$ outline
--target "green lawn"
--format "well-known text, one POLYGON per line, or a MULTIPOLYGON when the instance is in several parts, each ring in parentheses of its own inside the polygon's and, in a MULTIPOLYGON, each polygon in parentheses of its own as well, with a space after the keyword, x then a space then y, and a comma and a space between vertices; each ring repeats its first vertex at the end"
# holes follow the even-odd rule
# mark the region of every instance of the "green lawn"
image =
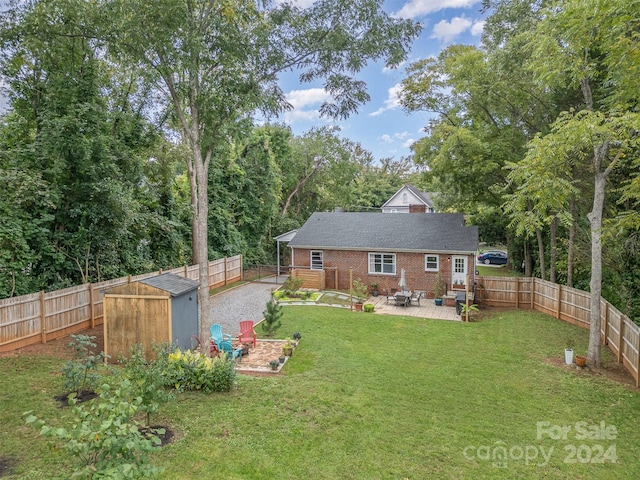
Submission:
MULTIPOLYGON (((162 407, 154 422, 169 424, 176 433, 175 442, 153 455, 153 462, 166 468, 163 478, 290 479, 402 479, 640 478, 640 431, 637 420, 640 413, 640 392, 597 376, 590 376, 552 364, 546 359, 563 357, 566 337, 576 335, 578 351, 587 349, 587 332, 538 313, 509 311, 470 324, 358 313, 324 307, 286 307, 282 321, 281 337, 300 330, 304 338, 282 375, 268 378, 240 377, 238 387, 231 394, 181 394, 176 401, 162 407), (575 423, 616 427, 615 439, 576 439, 575 423), (565 439, 537 438, 537 422, 548 422, 549 426, 572 426, 565 439), (493 460, 485 456, 500 452, 499 447, 506 448, 507 458, 493 460)), ((4 431, 16 433, 0 436, 0 455, 14 459, 16 478, 48 478, 51 471, 60 472, 59 463, 34 430, 22 425, 21 412, 32 408, 52 422, 59 422, 66 412, 57 407, 52 397, 59 392, 60 377, 55 376, 61 363, 45 358, 0 358, 0 418, 4 431)))

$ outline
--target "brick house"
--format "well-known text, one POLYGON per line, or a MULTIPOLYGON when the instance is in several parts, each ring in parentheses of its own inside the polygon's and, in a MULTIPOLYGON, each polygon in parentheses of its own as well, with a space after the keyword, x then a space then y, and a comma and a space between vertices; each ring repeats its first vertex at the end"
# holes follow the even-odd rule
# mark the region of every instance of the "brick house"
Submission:
POLYGON ((324 270, 326 277, 326 288, 335 288, 345 290, 349 288, 349 270, 353 269, 353 279, 359 278, 367 284, 375 282, 380 290, 398 289, 401 269, 405 269, 407 287, 412 290, 424 290, 431 298, 438 271, 450 290, 453 283, 464 283, 468 274, 472 286, 474 279, 475 254, 478 247, 478 230, 476 226, 465 226, 463 214, 419 213, 400 215, 392 215, 377 213, 322 212, 313 214, 288 243, 291 250, 291 265, 296 269, 324 270))

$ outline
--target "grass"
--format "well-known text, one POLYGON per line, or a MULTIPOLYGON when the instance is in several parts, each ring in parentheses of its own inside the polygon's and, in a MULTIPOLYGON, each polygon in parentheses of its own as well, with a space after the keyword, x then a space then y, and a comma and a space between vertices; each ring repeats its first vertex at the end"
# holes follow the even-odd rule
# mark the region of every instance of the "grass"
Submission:
MULTIPOLYGON (((227 394, 205 395, 194 393, 180 395, 177 400, 163 407, 155 422, 169 424, 177 435, 175 442, 153 455, 153 462, 166 468, 162 478, 293 479, 393 479, 632 478, 640 478, 640 430, 636 427, 640 406, 640 392, 597 376, 591 376, 555 365, 546 360, 563 358, 566 337, 575 336, 577 350, 586 350, 588 332, 538 313, 522 311, 502 312, 480 322, 467 324, 393 316, 367 315, 338 309, 288 306, 283 312, 281 338, 299 330, 304 338, 284 370, 285 374, 268 378, 240 377, 238 388, 227 394), (616 439, 576 439, 575 424, 582 421, 595 426, 602 422, 617 429, 616 439), (569 463, 572 445, 585 460, 587 453, 598 453, 598 444, 605 450, 614 446, 618 457, 615 463, 569 463), (537 422, 573 426, 566 440, 537 437, 537 422), (519 451, 540 452, 541 446, 547 453, 553 448, 548 464, 539 456, 534 460, 517 459, 519 451), (502 462, 484 458, 502 446, 511 452, 502 462)), ((20 413, 31 408, 52 422, 62 422, 66 412, 56 406, 52 397, 59 392, 60 378, 56 377, 62 362, 46 358, 0 357, 0 419, 5 431, 15 434, 0 436, 0 452, 16 461, 16 478, 48 478, 51 471, 62 472, 59 459, 52 454, 36 432, 24 426, 20 413)))

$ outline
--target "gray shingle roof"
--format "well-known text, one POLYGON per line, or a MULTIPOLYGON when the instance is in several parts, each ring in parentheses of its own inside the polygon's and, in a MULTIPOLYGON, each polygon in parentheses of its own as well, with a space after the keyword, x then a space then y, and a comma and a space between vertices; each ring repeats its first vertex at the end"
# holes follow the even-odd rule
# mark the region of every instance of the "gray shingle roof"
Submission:
POLYGON ((395 215, 376 213, 315 212, 307 221, 289 243, 289 247, 327 249, 382 250, 440 252, 475 252, 478 247, 478 228, 474 226, 465 226, 463 214, 399 214, 395 215))
POLYGON ((198 288, 199 284, 198 282, 193 280, 170 273, 167 273, 141 280, 139 282, 160 289, 170 293, 172 297, 179 296, 187 292, 198 288))

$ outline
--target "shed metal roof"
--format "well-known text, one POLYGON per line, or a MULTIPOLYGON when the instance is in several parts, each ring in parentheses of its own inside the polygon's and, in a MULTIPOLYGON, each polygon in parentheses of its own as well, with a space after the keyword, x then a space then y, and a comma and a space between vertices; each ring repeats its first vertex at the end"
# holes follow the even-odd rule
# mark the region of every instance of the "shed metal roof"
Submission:
POLYGON ((199 288, 199 282, 170 273, 166 273, 157 276, 148 278, 139 282, 168 292, 169 292, 172 297, 176 297, 195 289, 199 288))
POLYGON ((294 238, 289 243, 289 247, 327 249, 442 252, 459 253, 474 253, 478 247, 478 226, 465 226, 463 214, 416 214, 395 215, 372 213, 315 212, 298 231, 294 238))

